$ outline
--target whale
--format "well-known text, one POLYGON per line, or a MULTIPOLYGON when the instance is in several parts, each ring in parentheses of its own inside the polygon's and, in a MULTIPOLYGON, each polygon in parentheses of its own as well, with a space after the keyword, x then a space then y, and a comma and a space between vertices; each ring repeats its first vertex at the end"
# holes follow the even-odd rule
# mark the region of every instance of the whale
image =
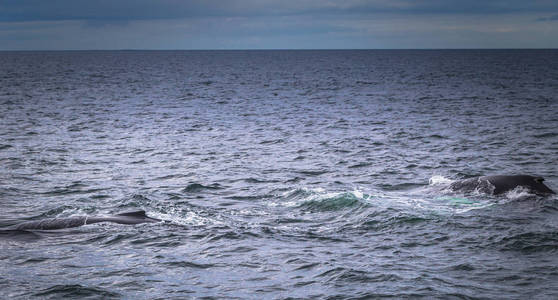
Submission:
POLYGON ((477 191, 493 195, 499 195, 513 190, 519 187, 525 188, 531 193, 542 196, 545 196, 556 193, 542 182, 544 182, 544 178, 539 176, 521 175, 495 175, 493 176, 483 176, 470 178, 453 182, 450 184, 449 188, 454 191, 472 192, 477 191))
POLYGON ((49 218, 38 220, 28 221, 13 225, 6 229, 11 230, 21 231, 36 230, 54 230, 77 227, 90 224, 105 222, 117 223, 118 224, 132 225, 144 223, 152 223, 161 222, 162 220, 147 216, 144 210, 123 213, 110 216, 80 216, 61 218, 49 218))

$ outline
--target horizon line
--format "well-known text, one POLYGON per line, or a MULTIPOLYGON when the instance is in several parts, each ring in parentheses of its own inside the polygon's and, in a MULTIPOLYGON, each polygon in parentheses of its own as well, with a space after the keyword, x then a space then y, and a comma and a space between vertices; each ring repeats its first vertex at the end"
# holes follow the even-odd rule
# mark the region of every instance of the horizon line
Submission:
POLYGON ((13 50, 5 49, 0 49, 0 52, 73 52, 118 51, 124 52, 127 51, 133 52, 131 51, 364 51, 387 50, 463 50, 558 50, 558 48, 539 48, 535 47, 531 48, 527 47, 521 48, 256 48, 234 49, 156 49, 142 48, 132 49, 134 48, 128 49, 125 48, 121 49, 11 49, 13 50))

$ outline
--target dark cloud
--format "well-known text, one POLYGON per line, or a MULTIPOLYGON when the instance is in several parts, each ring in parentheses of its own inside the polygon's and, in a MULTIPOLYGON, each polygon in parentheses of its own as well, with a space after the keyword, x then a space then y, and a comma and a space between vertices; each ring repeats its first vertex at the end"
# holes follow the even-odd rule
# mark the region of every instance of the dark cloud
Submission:
POLYGON ((554 15, 549 17, 538 18, 537 21, 543 21, 541 22, 550 21, 558 21, 558 15, 554 15))
POLYGON ((137 20, 176 19, 200 17, 212 17, 219 16, 223 17, 281 15, 352 14, 378 14, 382 13, 403 14, 482 14, 523 13, 542 12, 549 13, 558 12, 558 1, 552 0, 527 1, 523 0, 495 0, 491 1, 483 0, 424 0, 420 1, 406 0, 346 0, 342 1, 326 0, 171 0, 54 0, 50 1, 40 0, 3 0, 0 4, 0 21, 7 22, 79 20, 137 20))
POLYGON ((501 0, 470 0, 466 1, 460 0, 396 0, 394 1, 354 1, 353 4, 343 9, 338 10, 342 11, 376 13, 425 14, 472 14, 476 15, 495 14, 522 13, 545 12, 554 11, 558 12, 558 1, 552 1, 548 0, 536 1, 509 0, 505 1, 501 0))
POLYGON ((558 0, 552 0, 361 0, 0 0, 0 50, 121 49, 279 49, 392 48, 558 48, 558 27, 544 22, 558 20, 558 0))

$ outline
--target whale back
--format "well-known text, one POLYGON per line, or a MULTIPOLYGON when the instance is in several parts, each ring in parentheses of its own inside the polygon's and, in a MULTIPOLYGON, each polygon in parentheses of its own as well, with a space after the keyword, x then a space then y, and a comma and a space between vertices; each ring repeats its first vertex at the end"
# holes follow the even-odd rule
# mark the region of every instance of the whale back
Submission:
POLYGON ((142 210, 138 211, 130 212, 118 214, 110 217, 103 218, 99 218, 99 221, 105 221, 112 222, 120 224, 126 224, 130 225, 144 223, 151 223, 160 222, 160 219, 152 218, 147 216, 145 211, 142 210))
POLYGON ((24 222, 13 226, 10 230, 52 230, 69 228, 82 226, 83 225, 104 222, 109 222, 121 224, 131 225, 143 223, 151 223, 160 222, 160 219, 152 218, 147 216, 145 211, 141 210, 138 211, 123 213, 112 216, 102 217, 93 217, 83 216, 63 218, 51 218, 40 220, 24 222))
POLYGON ((68 228, 77 227, 81 226, 86 224, 86 217, 80 216, 81 217, 58 218, 51 218, 40 220, 24 222, 15 226, 14 229, 17 230, 52 230, 68 228))
POLYGON ((130 217, 145 218, 147 217, 146 212, 144 210, 140 210, 138 211, 130 212, 118 214, 115 216, 126 216, 130 217))
POLYGON ((544 182, 544 178, 536 176, 524 175, 496 175, 494 176, 485 176, 477 177, 456 181, 451 184, 450 188, 455 191, 461 191, 470 192, 477 191, 489 194, 496 195, 502 194, 520 187, 526 188, 531 192, 538 195, 543 195, 554 194, 556 193, 543 183, 544 182))
POLYGON ((528 189, 532 192, 536 194, 554 194, 556 193, 543 183, 544 179, 543 177, 526 175, 499 175, 495 176, 485 176, 480 179, 486 180, 492 184, 495 187, 494 192, 495 195, 507 192, 516 188, 520 186, 528 189))

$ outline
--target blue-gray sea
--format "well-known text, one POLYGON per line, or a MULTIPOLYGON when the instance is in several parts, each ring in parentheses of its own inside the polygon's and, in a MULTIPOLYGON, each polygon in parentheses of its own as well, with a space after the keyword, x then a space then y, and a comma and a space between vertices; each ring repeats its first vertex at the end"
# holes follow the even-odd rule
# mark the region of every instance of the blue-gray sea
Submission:
POLYGON ((558 50, 373 50, 369 51, 152 51, 0 52, 0 229, 26 220, 87 215, 108 215, 142 209, 165 222, 130 226, 110 223, 93 224, 70 229, 0 234, 0 298, 151 299, 367 299, 371 298, 550 299, 558 297, 558 197, 540 197, 518 189, 499 196, 451 191, 447 187, 454 180, 480 175, 525 174, 544 176, 549 187, 558 190, 558 50))

